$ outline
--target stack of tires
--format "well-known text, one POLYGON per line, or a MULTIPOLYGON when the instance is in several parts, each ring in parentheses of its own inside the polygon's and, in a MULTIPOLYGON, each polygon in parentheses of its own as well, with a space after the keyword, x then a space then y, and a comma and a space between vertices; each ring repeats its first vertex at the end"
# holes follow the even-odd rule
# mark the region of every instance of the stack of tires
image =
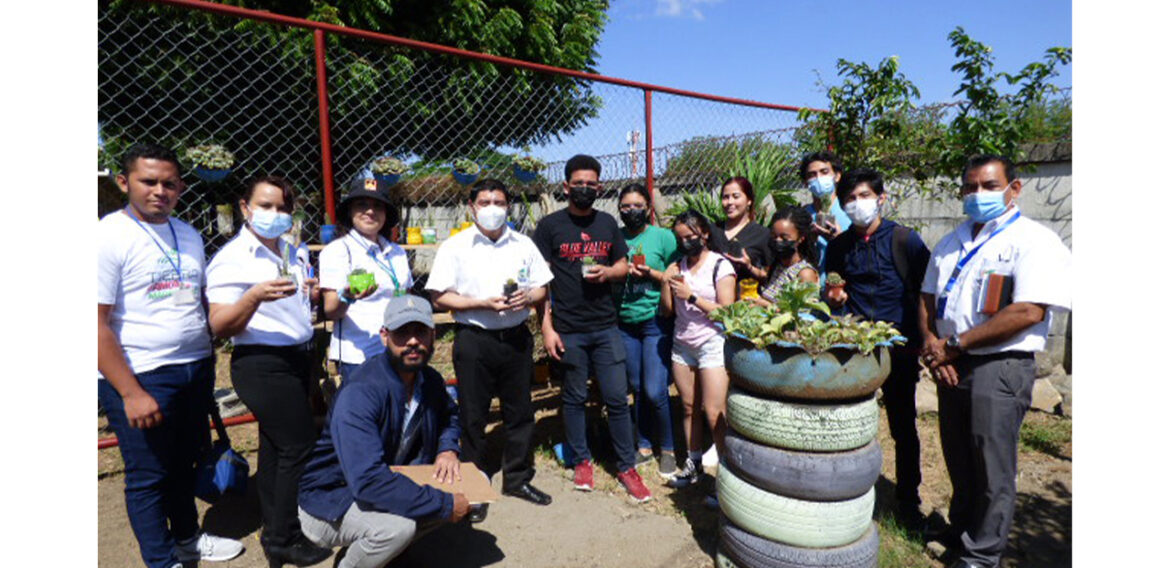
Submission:
POLYGON ((875 500, 874 485, 881 472, 882 454, 877 439, 879 413, 874 394, 890 372, 888 344, 862 355, 854 346, 837 346, 813 356, 796 344, 778 343, 757 349, 748 339, 732 334, 727 339, 725 350, 726 364, 733 383, 727 403, 728 431, 716 483, 721 511, 718 566, 746 568, 877 567, 879 535, 872 518, 875 500))

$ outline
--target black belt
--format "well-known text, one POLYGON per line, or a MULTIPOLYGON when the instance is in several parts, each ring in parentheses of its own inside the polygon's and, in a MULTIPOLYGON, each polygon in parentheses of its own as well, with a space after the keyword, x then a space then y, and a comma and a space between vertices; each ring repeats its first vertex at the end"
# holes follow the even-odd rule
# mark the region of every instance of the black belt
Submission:
POLYGON ((258 353, 268 353, 272 354, 309 352, 313 350, 313 339, 304 343, 291 345, 281 346, 258 344, 233 345, 233 352, 258 353))
POLYGON ((529 332, 526 322, 512 327, 500 329, 487 329, 474 325, 460 323, 456 323, 456 331, 471 331, 483 335, 487 335, 501 341, 505 341, 511 338, 515 338, 529 332))
POLYGON ((982 354, 962 353, 959 359, 968 361, 972 363, 978 363, 1008 359, 1035 359, 1035 352, 1027 351, 1011 350, 989 354, 982 354))

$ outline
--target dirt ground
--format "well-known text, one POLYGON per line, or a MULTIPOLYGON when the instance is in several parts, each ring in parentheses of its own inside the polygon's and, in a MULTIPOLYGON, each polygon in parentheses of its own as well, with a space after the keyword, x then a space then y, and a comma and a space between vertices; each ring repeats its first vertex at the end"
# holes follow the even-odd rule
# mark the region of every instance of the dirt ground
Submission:
MULTIPOLYGON (((590 408, 590 444, 598 461, 597 490, 590 494, 572 490, 571 472, 557 466, 549 448, 563 439, 557 387, 536 385, 533 394, 537 409, 535 485, 552 495, 554 502, 545 508, 507 497, 492 505, 487 520, 480 524, 447 525, 415 542, 400 565, 466 567, 492 566, 591 567, 629 566, 710 567, 717 543, 717 512, 702 507, 703 490, 674 490, 664 486, 653 463, 639 469, 655 497, 649 504, 633 505, 617 484, 603 429, 591 426, 602 424, 597 407, 590 408)), ((1071 557, 1071 444, 1067 444, 1055 455, 1023 450, 1020 456, 1019 494, 1011 540, 1002 565, 1009 568, 1072 566, 1071 557)), ((99 566, 141 566, 137 545, 125 514, 120 456, 116 449, 98 451, 99 566)), ((258 541, 260 525, 256 495, 253 489, 246 496, 229 495, 213 506, 199 502, 205 531, 243 540, 247 550, 242 556, 218 566, 258 568, 266 565, 258 541)), ((924 513, 944 515, 950 488, 938 441, 937 416, 920 416, 918 423, 922 444, 924 513)), ((883 416, 879 435, 885 455, 875 519, 893 509, 893 446, 883 416)), ((230 428, 235 447, 246 452, 255 473, 256 424, 230 428)), ((919 538, 904 541, 922 554, 915 565, 941 567, 945 564, 929 555, 919 538)), ((501 440, 497 412, 488 437, 497 447, 501 440)), ((1031 411, 1026 421, 1040 424, 1057 418, 1031 411)), ((501 480, 496 476, 494 484, 498 491, 501 480)), ((883 534, 883 548, 891 537, 883 534)), ((332 566, 332 559, 317 566, 332 566)))

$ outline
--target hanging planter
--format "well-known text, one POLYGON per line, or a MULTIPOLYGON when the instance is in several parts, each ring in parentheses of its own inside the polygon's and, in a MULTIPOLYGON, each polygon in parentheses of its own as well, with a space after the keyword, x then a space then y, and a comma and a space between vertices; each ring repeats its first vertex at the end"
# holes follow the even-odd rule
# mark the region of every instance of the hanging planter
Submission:
POLYGON ((523 150, 525 152, 525 156, 514 156, 512 160, 512 171, 514 176, 519 182, 527 184, 536 181, 539 173, 544 170, 547 166, 543 161, 539 159, 527 154, 530 150, 526 145, 523 150))
POLYGON ((479 164, 467 158, 461 158, 454 161, 452 165, 452 175, 457 182, 463 185, 469 185, 475 182, 481 170, 479 164))
POLYGON ((389 185, 393 185, 397 183, 408 168, 406 164, 400 160, 392 156, 384 156, 375 159, 371 165, 371 170, 377 180, 389 185))
POLYGON ((196 176, 206 182, 218 182, 223 180, 231 173, 235 160, 234 155, 223 146, 215 144, 206 144, 187 148, 184 153, 184 160, 192 169, 196 176))

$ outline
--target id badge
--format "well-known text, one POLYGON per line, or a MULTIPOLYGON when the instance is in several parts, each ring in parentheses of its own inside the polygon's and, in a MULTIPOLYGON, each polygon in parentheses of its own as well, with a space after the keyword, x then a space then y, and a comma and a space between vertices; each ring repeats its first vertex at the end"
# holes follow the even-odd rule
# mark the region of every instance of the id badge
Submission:
POLYGON ((177 289, 175 290, 172 296, 173 300, 176 305, 189 305, 197 303, 197 299, 193 287, 186 285, 182 285, 177 289))

